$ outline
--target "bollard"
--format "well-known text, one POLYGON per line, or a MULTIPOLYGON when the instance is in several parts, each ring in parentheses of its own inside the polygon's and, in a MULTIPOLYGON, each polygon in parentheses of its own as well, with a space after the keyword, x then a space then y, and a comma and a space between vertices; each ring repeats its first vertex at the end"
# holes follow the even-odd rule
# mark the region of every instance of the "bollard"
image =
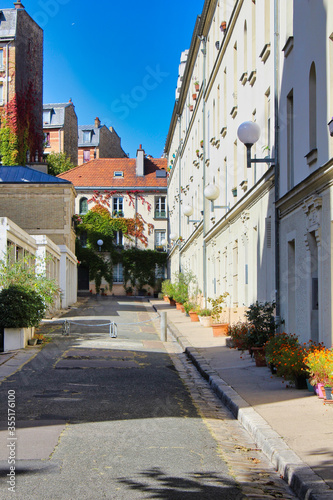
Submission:
POLYGON ((166 342, 167 340, 167 313, 165 312, 161 312, 161 341, 166 342))

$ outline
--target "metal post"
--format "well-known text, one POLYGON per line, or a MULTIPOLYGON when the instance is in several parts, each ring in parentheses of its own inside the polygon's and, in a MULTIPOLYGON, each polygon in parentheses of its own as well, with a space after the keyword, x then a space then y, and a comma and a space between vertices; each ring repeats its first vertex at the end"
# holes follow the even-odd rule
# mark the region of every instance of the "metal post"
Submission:
POLYGON ((165 312, 161 312, 161 340, 162 342, 166 342, 167 340, 167 313, 165 312))

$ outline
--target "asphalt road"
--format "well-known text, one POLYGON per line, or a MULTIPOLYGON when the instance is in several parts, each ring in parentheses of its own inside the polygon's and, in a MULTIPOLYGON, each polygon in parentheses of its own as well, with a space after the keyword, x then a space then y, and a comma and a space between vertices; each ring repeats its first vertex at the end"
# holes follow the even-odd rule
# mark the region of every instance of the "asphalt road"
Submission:
MULTIPOLYGON (((32 360, 0 386, 1 414, 5 415, 8 391, 15 391, 17 437, 15 453, 16 465, 15 494, 8 491, 9 484, 2 478, 0 498, 33 499, 134 499, 138 498, 203 499, 210 498, 236 499, 243 498, 238 486, 228 473, 227 467, 218 454, 216 444, 197 412, 187 391, 157 335, 154 323, 140 323, 157 315, 147 313, 145 305, 133 302, 119 302, 102 298, 90 300, 86 307, 74 311, 75 316, 86 319, 83 324, 101 323, 101 318, 115 320, 118 324, 118 339, 110 339, 102 328, 73 325, 71 337, 61 337, 59 328, 53 327, 52 341, 32 360)), ((1 456, 3 477, 9 472, 5 456, 1 456)), ((2 419, 2 434, 6 432, 6 423, 2 419)))
MULTIPOLYGON (((161 499, 198 500, 211 499, 236 500, 248 497, 229 471, 229 466, 222 457, 219 443, 202 415, 209 403, 215 411, 222 411, 212 397, 205 395, 201 410, 185 385, 187 368, 182 354, 176 344, 169 342, 167 347, 159 341, 157 315, 143 302, 101 298, 91 298, 83 307, 69 312, 66 316, 77 324, 72 324, 70 337, 62 337, 60 326, 49 324, 41 329, 53 339, 33 359, 0 385, 1 416, 0 449, 1 470, 0 499, 14 498, 18 500, 71 499, 161 499), (15 395, 16 441, 10 437, 6 420, 8 405, 8 394, 15 395), (9 454, 15 455, 15 493, 8 491, 9 470, 8 459, 9 454), (107 328, 97 326, 106 320, 116 321, 118 325, 118 339, 108 337, 107 328)), ((224 411, 213 418, 213 427, 223 422, 226 437, 236 424, 228 412, 224 411)), ((202 383, 196 378, 191 384, 195 390, 202 383)), ((249 458, 241 457, 245 464, 249 458)))

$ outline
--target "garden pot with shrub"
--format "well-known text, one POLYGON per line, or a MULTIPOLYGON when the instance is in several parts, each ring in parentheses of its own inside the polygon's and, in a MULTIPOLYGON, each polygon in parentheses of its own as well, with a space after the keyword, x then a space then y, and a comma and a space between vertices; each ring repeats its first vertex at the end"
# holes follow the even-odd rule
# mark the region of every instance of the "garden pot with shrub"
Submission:
POLYGON ((221 323, 221 316, 223 312, 223 305, 225 302, 226 298, 229 294, 226 292, 215 299, 208 298, 208 302, 212 305, 212 320, 213 336, 215 337, 224 336, 228 336, 229 323, 221 323))
POLYGON ((45 304, 40 295, 34 290, 17 285, 11 285, 7 288, 3 289, 0 293, 0 324, 4 329, 4 351, 19 349, 25 347, 29 339, 33 337, 34 333, 34 327, 38 325, 44 315, 46 308, 45 304))

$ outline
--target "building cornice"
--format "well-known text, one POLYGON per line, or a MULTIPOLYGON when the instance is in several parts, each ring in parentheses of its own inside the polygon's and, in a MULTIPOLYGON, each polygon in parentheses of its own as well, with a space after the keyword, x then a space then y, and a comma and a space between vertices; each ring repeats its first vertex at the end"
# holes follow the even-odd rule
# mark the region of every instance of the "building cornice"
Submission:
POLYGON ((282 218, 302 206, 305 198, 312 194, 319 194, 325 190, 333 186, 333 157, 328 162, 311 174, 277 201, 276 206, 279 210, 280 216, 282 218))

